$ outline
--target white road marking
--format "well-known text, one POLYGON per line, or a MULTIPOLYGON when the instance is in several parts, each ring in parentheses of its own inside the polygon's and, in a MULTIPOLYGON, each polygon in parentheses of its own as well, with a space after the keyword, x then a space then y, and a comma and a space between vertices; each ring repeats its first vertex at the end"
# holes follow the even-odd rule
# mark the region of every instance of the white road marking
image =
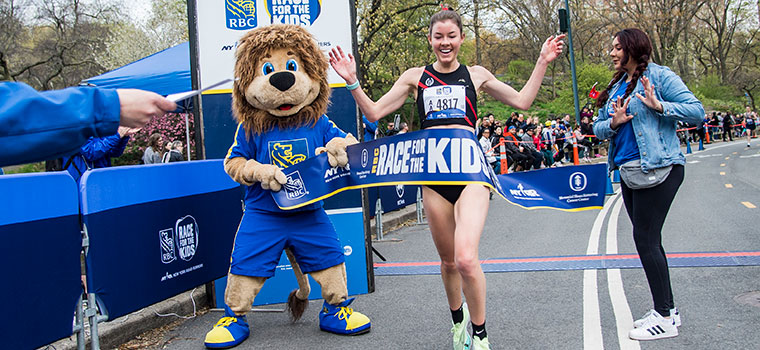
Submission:
POLYGON ((700 162, 699 160, 695 160, 693 161, 687 161, 688 164, 693 164, 700 163, 700 162))
MULTIPOLYGON (((604 349, 601 325, 601 320, 599 308, 597 273, 597 269, 589 269, 584 271, 583 287, 583 333, 584 349, 591 350, 604 349)), ((620 196, 620 190, 618 189, 617 194, 608 200, 598 214, 593 224, 588 243, 586 255, 594 255, 598 254, 599 240, 603 223, 607 213, 620 196)))
MULTIPOLYGON (((625 293, 620 269, 607 269, 608 290, 615 317, 619 345, 621 350, 640 350, 641 348, 638 341, 631 340, 628 336, 628 332, 633 328, 633 318, 625 293)), ((617 223, 623 203, 623 201, 617 201, 612 211, 608 220, 606 242, 606 254, 610 255, 618 253, 617 237, 617 223)))

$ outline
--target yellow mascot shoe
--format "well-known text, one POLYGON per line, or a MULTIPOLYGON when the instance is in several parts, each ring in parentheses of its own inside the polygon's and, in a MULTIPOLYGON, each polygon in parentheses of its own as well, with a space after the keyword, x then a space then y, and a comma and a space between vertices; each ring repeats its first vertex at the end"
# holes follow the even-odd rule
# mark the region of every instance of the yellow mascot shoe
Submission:
POLYGON ((337 305, 331 305, 324 301, 322 310, 319 315, 320 319, 320 330, 342 335, 357 335, 366 333, 370 331, 371 325, 370 319, 365 315, 355 311, 348 306, 355 300, 351 298, 337 305))
POLYGON ((245 316, 236 316, 227 308, 226 308, 225 316, 220 319, 213 328, 213 329, 206 334, 205 343, 204 343, 207 348, 216 349, 224 349, 236 346, 238 345, 248 338, 250 334, 249 326, 246 320, 245 316))

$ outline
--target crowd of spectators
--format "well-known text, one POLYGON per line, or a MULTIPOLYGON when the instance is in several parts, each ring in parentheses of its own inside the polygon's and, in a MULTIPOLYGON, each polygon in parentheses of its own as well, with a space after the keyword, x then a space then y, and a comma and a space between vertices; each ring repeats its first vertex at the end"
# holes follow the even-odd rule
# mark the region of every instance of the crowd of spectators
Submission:
POLYGON ((580 125, 573 125, 570 115, 565 115, 559 118, 550 118, 541 124, 539 117, 531 116, 527 117, 514 111, 505 122, 496 119, 493 114, 486 114, 484 118, 479 119, 476 128, 477 137, 489 162, 493 165, 497 174, 501 171, 500 161, 502 156, 500 144, 504 143, 504 153, 511 171, 519 171, 559 166, 573 161, 573 137, 577 140, 579 151, 579 156, 583 160, 589 162, 591 157, 601 157, 600 153, 603 147, 593 135, 593 110, 584 106, 580 125))
POLYGON ((755 130, 759 121, 757 112, 753 111, 750 107, 746 107, 743 113, 713 111, 706 114, 702 122, 698 125, 693 125, 679 121, 679 130, 678 135, 682 144, 689 142, 701 141, 706 144, 720 140, 725 141, 733 141, 734 138, 746 137, 747 141, 747 147, 750 146, 750 139, 756 137, 755 130))

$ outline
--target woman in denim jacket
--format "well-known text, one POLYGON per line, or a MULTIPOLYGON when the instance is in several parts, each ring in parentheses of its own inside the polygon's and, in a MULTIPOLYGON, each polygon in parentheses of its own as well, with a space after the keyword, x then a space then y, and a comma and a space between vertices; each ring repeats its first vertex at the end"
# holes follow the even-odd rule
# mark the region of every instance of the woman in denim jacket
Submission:
POLYGON ((615 34, 610 54, 616 73, 608 86, 601 94, 597 102, 599 114, 594 126, 594 134, 600 139, 610 139, 608 162, 611 170, 623 166, 625 174, 633 174, 621 181, 621 189, 626 209, 633 226, 634 241, 652 293, 655 308, 634 322, 634 329, 629 332, 629 337, 636 340, 651 340, 677 336, 680 317, 674 305, 666 256, 661 243, 661 231, 669 208, 684 178, 685 156, 681 153, 679 141, 676 134, 676 125, 679 120, 697 125, 705 113, 702 104, 688 89, 679 77, 668 68, 650 62, 652 47, 648 36, 639 29, 625 29, 615 34))

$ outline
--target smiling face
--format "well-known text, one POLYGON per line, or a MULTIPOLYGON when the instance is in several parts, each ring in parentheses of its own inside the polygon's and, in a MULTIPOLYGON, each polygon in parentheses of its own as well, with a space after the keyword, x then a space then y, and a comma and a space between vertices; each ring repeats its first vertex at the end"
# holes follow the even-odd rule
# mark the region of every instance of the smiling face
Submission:
POLYGON ((459 49, 464 40, 464 35, 459 28, 455 21, 449 19, 436 22, 432 25, 428 39, 432 49, 439 63, 446 65, 456 62, 459 49))
POLYGON ((245 88, 245 98, 253 107, 266 111, 275 116, 284 117, 296 114, 304 107, 314 101, 320 91, 320 83, 312 79, 304 72, 302 61, 293 51, 286 49, 275 49, 265 55, 256 64, 254 71, 255 75, 253 80, 245 88))
POLYGON ((626 63, 627 59, 626 55, 617 37, 615 37, 612 43, 612 47, 609 54, 612 60, 613 65, 615 70, 623 70, 626 63))

